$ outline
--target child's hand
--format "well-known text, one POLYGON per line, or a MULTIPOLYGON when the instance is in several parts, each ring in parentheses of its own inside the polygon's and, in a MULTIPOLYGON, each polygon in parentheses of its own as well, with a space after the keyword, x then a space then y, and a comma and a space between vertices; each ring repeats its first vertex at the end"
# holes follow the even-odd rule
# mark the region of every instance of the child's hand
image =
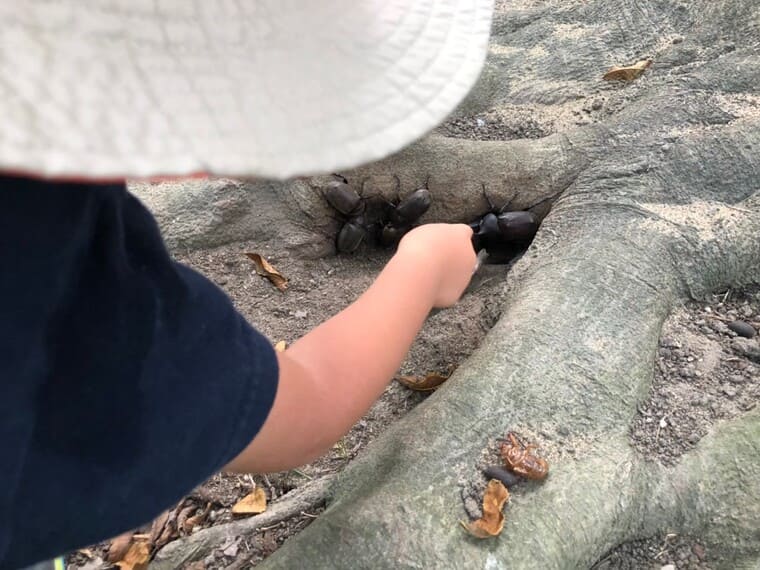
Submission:
POLYGON ((464 224, 448 224, 441 223, 422 225, 412 230, 404 236, 399 245, 397 255, 407 256, 416 260, 421 270, 432 272, 436 279, 437 286, 434 296, 434 307, 439 308, 448 307, 456 303, 469 283, 476 266, 476 254, 471 242, 472 231, 470 227, 464 224))

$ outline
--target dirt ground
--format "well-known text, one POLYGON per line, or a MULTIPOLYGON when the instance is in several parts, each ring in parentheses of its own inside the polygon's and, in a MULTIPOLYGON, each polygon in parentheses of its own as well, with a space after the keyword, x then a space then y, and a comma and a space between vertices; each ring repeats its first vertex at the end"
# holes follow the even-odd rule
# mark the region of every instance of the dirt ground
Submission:
MULTIPOLYGON (((631 443, 645 456, 669 465, 696 444, 714 423, 753 408, 760 399, 760 345, 757 340, 738 337, 727 324, 739 319, 760 327, 760 286, 740 291, 724 291, 703 302, 690 302, 676 310, 666 322, 661 339, 654 382, 649 399, 642 403, 631 430, 631 443)), ((350 303, 364 291, 389 258, 390 252, 364 249, 355 254, 312 261, 297 260, 254 243, 242 243, 177 255, 179 260, 200 271, 226 291, 240 311, 274 343, 285 340, 289 344, 350 303), (290 280, 288 290, 283 293, 258 274, 245 252, 261 253, 290 280)), ((244 476, 217 474, 169 511, 169 521, 150 538, 154 546, 237 518, 229 508, 257 487, 264 489, 270 506, 288 492, 322 476, 338 472, 391 423, 426 398, 428 393, 411 391, 394 380, 368 414, 325 457, 300 469, 267 475, 244 476)), ((399 373, 420 376, 428 372, 446 372, 460 364, 473 351, 499 317, 502 290, 509 265, 487 265, 480 271, 457 307, 433 315, 428 319, 399 373)), ((653 568, 673 564, 675 568, 710 569, 710 555, 697 538, 668 534, 626 543, 604 556, 593 568, 599 570, 653 568)), ((196 570, 251 568, 277 549, 286 539, 303 529, 321 512, 323 505, 315 504, 303 513, 222 545, 202 561, 186 567, 196 570)), ((107 542, 69 557, 69 570, 107 569, 107 542)), ((150 537, 151 525, 136 530, 138 538, 150 537)), ((473 500, 463 496, 463 513, 473 510, 473 500)))

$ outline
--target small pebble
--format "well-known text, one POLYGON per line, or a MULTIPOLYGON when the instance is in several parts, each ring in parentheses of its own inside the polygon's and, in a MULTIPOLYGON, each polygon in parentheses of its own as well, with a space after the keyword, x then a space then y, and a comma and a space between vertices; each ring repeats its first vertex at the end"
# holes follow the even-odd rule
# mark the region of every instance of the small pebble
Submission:
POLYGON ((669 564, 661 566, 660 570, 676 570, 675 565, 672 564, 669 564))
POLYGON ((705 555, 705 549, 701 544, 697 543, 692 546, 692 551, 700 560, 704 559, 705 555))
POLYGON ((753 326, 743 321, 736 320, 731 322, 727 325, 730 330, 736 332, 736 334, 745 338, 752 338, 758 333, 753 326))
POLYGON ((723 384, 721 388, 721 390, 724 394, 730 398, 732 398, 736 396, 736 390, 732 385, 728 384, 723 384))

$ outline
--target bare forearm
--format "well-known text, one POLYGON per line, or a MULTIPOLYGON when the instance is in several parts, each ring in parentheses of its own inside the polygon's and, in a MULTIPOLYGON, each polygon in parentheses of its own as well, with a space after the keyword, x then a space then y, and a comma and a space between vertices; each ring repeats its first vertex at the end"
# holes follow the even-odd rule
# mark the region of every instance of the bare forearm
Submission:
POLYGON ((309 369, 315 382, 331 388, 328 415, 334 437, 339 437, 355 422, 378 397, 399 367, 432 307, 435 283, 416 258, 396 255, 388 264, 375 282, 358 300, 343 311, 321 325, 294 344, 289 352, 291 357, 309 369))
POLYGON ((280 382, 274 405, 265 426, 246 451, 227 468, 238 471, 276 471, 306 463, 327 451, 369 408, 380 395, 400 365, 433 304, 435 281, 415 257, 396 254, 369 289, 354 303, 298 340, 286 352, 279 354, 280 382))
POLYGON ((323 453, 363 415, 382 392, 399 366, 432 307, 448 307, 457 301, 470 279, 475 262, 475 254, 471 244, 472 229, 463 224, 431 224, 413 229, 401 242, 398 251, 368 290, 352 305, 305 336, 283 353, 278 353, 279 383, 273 407, 262 429, 252 442, 227 468, 240 471, 268 471, 279 470, 305 463, 323 453))

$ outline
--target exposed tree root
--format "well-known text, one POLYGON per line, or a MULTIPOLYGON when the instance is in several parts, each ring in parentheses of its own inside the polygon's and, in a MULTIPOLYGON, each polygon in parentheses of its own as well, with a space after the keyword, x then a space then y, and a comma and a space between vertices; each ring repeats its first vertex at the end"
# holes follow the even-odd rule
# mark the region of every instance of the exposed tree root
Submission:
POLYGON ((175 570, 190 562, 204 558, 227 541, 252 534, 258 530, 281 522, 319 505, 327 498, 334 475, 328 475, 312 481, 288 493, 269 506, 268 510, 256 516, 217 526, 209 527, 187 537, 176 540, 168 544, 158 552, 150 566, 151 570, 175 570))

